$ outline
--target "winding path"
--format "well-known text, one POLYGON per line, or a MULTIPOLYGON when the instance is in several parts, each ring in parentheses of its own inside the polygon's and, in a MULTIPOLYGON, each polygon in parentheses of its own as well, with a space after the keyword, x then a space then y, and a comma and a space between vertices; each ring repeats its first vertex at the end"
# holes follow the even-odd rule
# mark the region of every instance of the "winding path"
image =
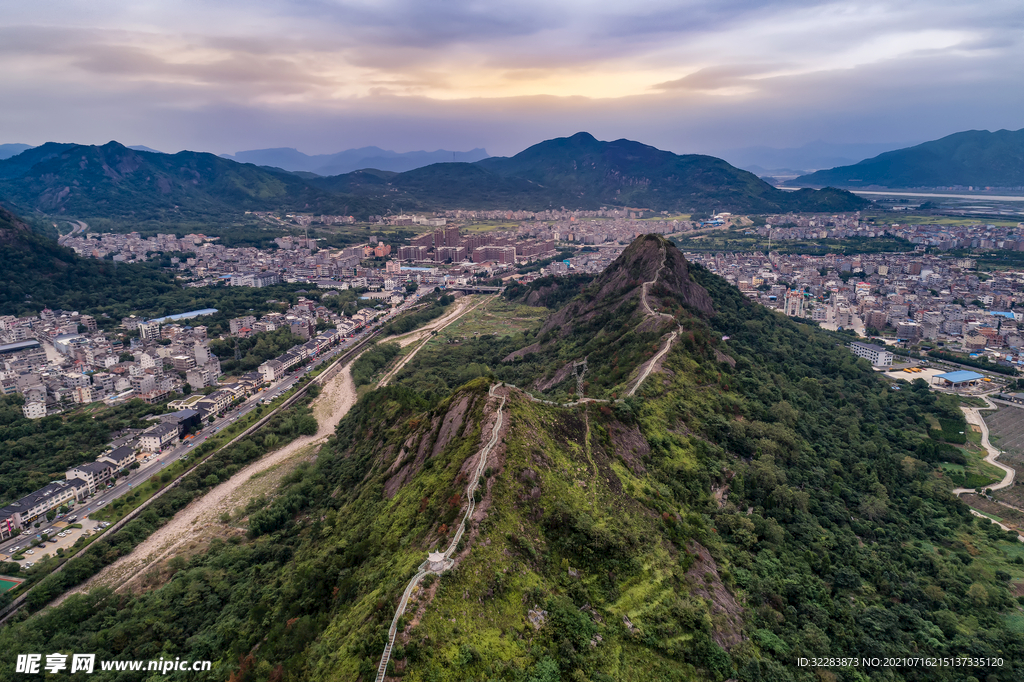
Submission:
MULTIPOLYGON (((404 614, 410 598, 415 588, 426 575, 443 573, 453 565, 452 557, 475 509, 474 493, 480 477, 486 466, 488 456, 498 441, 498 437, 503 421, 503 409, 506 399, 504 395, 499 405, 490 440, 482 449, 474 474, 470 479, 466 491, 468 505, 459 527, 443 555, 444 560, 441 568, 432 568, 429 559, 419 565, 417 572, 406 586, 394 615, 388 634, 388 639, 377 671, 376 682, 383 682, 397 633, 398 621, 404 614)), ((632 397, 670 348, 682 327, 670 333, 661 349, 650 359, 640 366, 638 376, 627 395, 632 397)), ((648 316, 667 317, 674 320, 672 315, 656 311, 650 305, 647 298, 649 288, 657 282, 667 259, 667 251, 663 245, 661 262, 652 280, 642 284, 641 302, 648 316)), ((537 398, 523 391, 523 395, 534 402, 563 407, 570 407, 589 402, 622 402, 622 398, 615 401, 587 398, 567 403, 560 403, 537 398)), ((378 387, 385 386, 397 373, 405 363, 430 340, 430 335, 400 363, 383 377, 378 387)), ((489 395, 494 396, 494 390, 504 385, 514 389, 515 385, 498 383, 489 389, 489 395)))
MULTIPOLYGON (((981 432, 981 442, 988 454, 983 460, 1001 469, 1005 475, 1001 481, 985 487, 985 489, 998 490, 1013 486, 1015 475, 1015 469, 996 460, 1002 453, 990 443, 988 427, 980 413, 980 409, 995 410, 999 408, 989 400, 987 396, 980 396, 987 403, 987 408, 975 408, 960 406, 968 423, 978 426, 981 432)), ((957 488, 952 491, 957 496, 967 493, 976 493, 975 488, 957 488)))
MULTIPOLYGON (((474 494, 480 477, 486 466, 488 457, 497 443, 503 422, 503 408, 507 397, 502 395, 489 441, 481 450, 476 468, 467 485, 466 492, 468 503, 466 511, 456 532, 443 555, 444 559, 443 566, 438 569, 431 568, 429 559, 420 564, 417 572, 406 586, 389 629, 388 638, 378 669, 376 682, 383 682, 396 636, 398 621, 404 614, 411 594, 420 581, 428 574, 439 574, 449 569, 453 564, 451 557, 455 552, 465 530, 467 524, 475 510, 474 494)), ((495 396, 495 390, 503 385, 499 383, 489 388, 489 396, 495 396)))
POLYGON ((376 388, 386 387, 402 368, 430 341, 434 334, 440 332, 471 311, 488 301, 494 300, 490 297, 486 297, 471 305, 468 301, 460 307, 436 321, 430 323, 420 330, 411 334, 421 334, 416 340, 421 340, 420 344, 396 363, 395 367, 387 371, 378 384, 376 388))
MULTIPOLYGON (((637 379, 626 395, 633 396, 660 360, 670 349, 672 344, 679 334, 681 327, 671 333, 658 353, 645 363, 641 365, 637 379)), ((658 317, 667 317, 674 320, 672 315, 655 311, 650 305, 647 299, 649 288, 657 282, 664 267, 667 259, 667 251, 663 244, 661 262, 653 280, 643 283, 641 297, 642 304, 648 315, 658 317)))
MULTIPOLYGON (((989 400, 987 396, 980 396, 987 404, 987 408, 973 408, 961 406, 968 423, 979 426, 981 433, 981 442, 988 453, 984 461, 994 465, 1004 471, 1004 477, 1000 482, 984 487, 988 490, 997 490, 1013 486, 1016 471, 1011 467, 996 461, 1001 452, 990 443, 988 426, 981 415, 980 409, 994 410, 999 408, 989 400)), ((995 524, 1005 531, 1011 531, 1015 530, 970 507, 969 512, 975 516, 986 519, 995 524)), ((959 496, 965 494, 975 494, 977 489, 969 488, 957 488, 952 491, 954 495, 959 496)), ((1024 542, 1024 537, 1018 533, 1018 541, 1024 542)))

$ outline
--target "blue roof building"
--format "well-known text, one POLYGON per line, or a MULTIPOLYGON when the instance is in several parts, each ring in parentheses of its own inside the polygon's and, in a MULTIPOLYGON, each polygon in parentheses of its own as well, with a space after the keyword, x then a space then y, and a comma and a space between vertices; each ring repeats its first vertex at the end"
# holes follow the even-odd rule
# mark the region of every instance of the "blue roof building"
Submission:
POLYGON ((956 371, 940 374, 933 377, 933 384, 938 383, 939 385, 952 386, 973 385, 984 378, 984 375, 979 373, 965 370, 956 371))

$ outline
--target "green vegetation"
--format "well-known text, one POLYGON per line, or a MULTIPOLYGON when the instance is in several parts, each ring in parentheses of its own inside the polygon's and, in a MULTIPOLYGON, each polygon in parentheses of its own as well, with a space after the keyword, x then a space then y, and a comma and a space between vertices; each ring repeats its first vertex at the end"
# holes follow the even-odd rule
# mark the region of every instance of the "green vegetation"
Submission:
POLYGON ((116 407, 89 411, 77 410, 71 413, 32 420, 24 417, 21 407, 24 401, 18 396, 0 396, 0 500, 5 504, 39 488, 56 479, 63 480, 66 469, 94 459, 105 450, 110 441, 111 433, 126 428, 146 428, 149 424, 140 420, 143 416, 162 413, 164 409, 160 406, 147 404, 137 399, 116 407))
MULTIPOLYGON (((909 241, 893 237, 868 238, 864 237, 852 237, 844 239, 818 239, 792 240, 773 239, 770 250, 785 254, 797 254, 820 255, 847 253, 855 254, 900 252, 913 251, 914 245, 909 241)), ((753 233, 749 228, 732 228, 726 231, 718 231, 703 235, 674 237, 673 241, 682 251, 699 252, 763 252, 767 250, 769 239, 753 233)))
POLYGON ((516 282, 510 283, 506 288, 503 295, 509 301, 521 303, 531 306, 542 306, 552 310, 556 310, 584 291, 593 280, 595 276, 588 274, 575 274, 561 277, 549 276, 540 278, 526 285, 516 282))
POLYGON ((0 193, 23 212, 70 216, 94 223, 130 224, 235 221, 244 211, 304 210, 322 213, 366 216, 379 211, 379 204, 371 200, 321 191, 293 174, 230 161, 211 154, 185 151, 172 155, 133 151, 114 141, 101 146, 47 143, 12 158, 0 161, 0 193))
POLYGON ((1000 365, 990 362, 987 357, 973 358, 964 355, 938 350, 928 351, 928 356, 964 365, 981 369, 985 371, 1000 374, 1013 376, 1017 376, 1017 370, 1012 367, 1000 365))
POLYGON ((221 360, 222 371, 227 374, 248 372, 254 370, 265 361, 276 357, 298 344, 303 343, 303 338, 294 335, 287 327, 268 332, 259 332, 243 339, 231 338, 223 340, 210 340, 210 348, 221 360), (239 360, 235 359, 236 351, 239 356, 239 360))
POLYGON ((389 364, 402 351, 397 343, 377 343, 370 349, 362 353, 358 360, 353 364, 352 371, 353 380, 357 387, 370 384, 375 374, 389 364))
POLYGON ((440 163, 397 174, 374 171, 363 171, 309 181, 318 188, 385 201, 391 209, 498 208, 537 210, 565 206, 593 209, 608 205, 639 207, 676 212, 731 210, 740 212, 825 211, 854 210, 868 206, 868 202, 846 192, 834 190, 784 192, 719 159, 701 155, 678 155, 628 140, 602 142, 583 132, 570 137, 548 140, 535 145, 510 158, 493 157, 474 163, 440 163))
POLYGON ((418 307, 401 315, 384 326, 382 330, 382 336, 400 336, 420 327, 429 322, 441 316, 446 312, 446 308, 456 299, 452 296, 446 294, 420 300, 426 306, 418 307))
MULTIPOLYGON (((81 537, 75 547, 92 543, 89 551, 79 558, 67 560, 62 571, 51 574, 54 564, 43 562, 32 568, 23 587, 27 588, 38 583, 27 600, 27 607, 31 612, 41 608, 54 598, 98 573, 101 569, 129 552, 190 502, 239 471, 242 467, 274 449, 284 445, 300 435, 316 433, 317 423, 305 402, 314 397, 315 393, 306 395, 302 402, 274 416, 267 425, 252 435, 202 461, 194 473, 159 497, 145 511, 114 534, 86 539, 81 537)), ((111 519, 119 518, 163 488, 189 465, 176 461, 158 478, 153 478, 120 499, 111 519)), ((223 445, 223 439, 200 445, 192 456, 201 458, 223 445)), ((234 424, 225 435, 233 436, 240 427, 234 424)), ((0 606, 6 605, 10 597, 0 594, 0 606)), ((102 521, 102 514, 91 514, 95 518, 102 521)))
MULTIPOLYGON (((678 341, 634 399, 566 408, 535 403, 518 391, 506 389, 505 430, 481 483, 478 512, 464 537, 456 566, 414 593, 392 656, 393 673, 410 682, 577 680, 752 682, 1016 680, 1024 674, 1024 637, 1016 592, 1024 579, 1021 545, 954 497, 937 460, 953 445, 929 436, 948 432, 959 419, 956 399, 936 396, 922 380, 896 392, 829 335, 755 305, 726 282, 670 253, 651 302, 684 326, 678 341), (798 658, 837 655, 1002 658, 1003 666, 799 668, 798 658)), ((275 496, 250 503, 248 534, 168 566, 175 575, 166 585, 137 595, 95 591, 0 631, 0 658, 9 666, 18 651, 95 651, 98 658, 175 657, 213 660, 219 679, 300 681, 372 679, 399 596, 426 553, 449 541, 463 505, 468 466, 493 424, 497 401, 488 397, 486 377, 426 396, 401 375, 395 384, 363 395, 316 457, 287 475, 275 496)), ((534 340, 530 331, 462 344, 464 364, 476 356, 483 373, 517 372, 539 377, 585 348, 596 380, 608 385, 611 365, 582 335, 586 331, 626 354, 638 343, 624 328, 644 320, 635 310, 638 285, 658 269, 661 241, 641 238, 625 257, 590 287, 548 321, 566 328, 544 341, 534 360, 495 360, 493 347, 534 340)))

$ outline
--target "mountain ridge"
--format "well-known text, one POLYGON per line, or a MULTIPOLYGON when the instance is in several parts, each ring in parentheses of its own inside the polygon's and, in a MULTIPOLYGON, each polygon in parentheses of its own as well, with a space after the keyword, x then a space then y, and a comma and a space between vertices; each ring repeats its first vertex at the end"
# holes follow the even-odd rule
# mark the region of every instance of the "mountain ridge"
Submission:
POLYGON ((342 191, 359 191, 370 197, 393 200, 397 206, 484 208, 490 206, 494 193, 513 203, 504 207, 534 210, 563 207, 594 209, 607 205, 674 211, 708 211, 731 210, 739 212, 810 211, 828 212, 860 209, 869 203, 849 193, 829 188, 820 191, 784 192, 716 157, 692 154, 682 156, 631 140, 599 141, 588 133, 582 132, 569 137, 543 141, 511 157, 493 157, 471 164, 436 164, 388 178, 377 175, 372 184, 356 185, 348 174, 311 181, 315 186, 342 191), (471 183, 471 187, 490 187, 492 193, 468 192, 454 180, 471 183))
POLYGON ((1024 129, 1013 131, 1003 129, 993 132, 982 130, 963 131, 907 148, 887 152, 855 164, 819 171, 787 181, 784 185, 796 187, 814 187, 827 186, 871 188, 916 188, 962 186, 991 187, 1024 187, 1024 129))
POLYGON ((221 157, 239 162, 280 168, 291 172, 300 171, 310 172, 322 176, 338 175, 368 169, 396 172, 403 172, 431 164, 454 161, 473 162, 489 156, 484 148, 477 148, 464 152, 451 151, 447 150, 400 152, 370 146, 345 150, 337 153, 308 155, 288 147, 241 151, 231 155, 226 154, 221 157))

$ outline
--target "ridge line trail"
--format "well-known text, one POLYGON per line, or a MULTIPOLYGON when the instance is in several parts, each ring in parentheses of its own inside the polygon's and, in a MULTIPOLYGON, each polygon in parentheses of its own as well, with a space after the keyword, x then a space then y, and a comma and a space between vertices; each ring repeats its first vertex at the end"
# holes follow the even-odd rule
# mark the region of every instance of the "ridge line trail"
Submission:
MULTIPOLYGON (((468 503, 460 525, 443 554, 444 560, 442 569, 431 570, 429 557, 420 564, 416 573, 407 584, 394 614, 388 633, 388 641, 385 647, 379 664, 375 682, 383 682, 386 677, 387 667, 397 634, 398 621, 404 614, 409 600, 414 590, 423 577, 430 573, 441 574, 453 566, 455 561, 450 558, 455 552, 466 528, 476 508, 474 493, 485 469, 488 457, 498 442, 503 423, 503 411, 508 394, 502 396, 497 408, 489 439, 478 452, 479 456, 474 473, 467 482, 466 495, 468 503)), ((497 397, 495 390, 502 387, 502 382, 489 386, 488 397, 497 397)))
MULTIPOLYGON (((421 330, 417 338, 409 340, 404 343, 398 342, 403 347, 417 341, 421 341, 420 345, 415 348, 397 363, 395 367, 388 371, 377 384, 376 388, 384 388, 397 374, 430 340, 435 332, 439 332, 449 326, 465 314, 470 312, 493 299, 493 297, 487 297, 475 302, 472 306, 468 306, 469 297, 463 297, 468 302, 462 306, 461 310, 455 310, 431 324, 421 330)), ((409 334, 411 336, 417 334, 414 332, 409 334)))
POLYGON ((193 500, 130 552, 104 568, 89 580, 64 594, 50 605, 57 606, 72 594, 84 593, 97 586, 115 586, 115 592, 121 592, 139 581, 149 569, 175 554, 188 543, 201 540, 202 530, 224 525, 219 520, 221 512, 230 512, 245 502, 236 496, 254 477, 326 441, 340 421, 356 402, 357 396, 351 373, 352 364, 357 360, 357 356, 351 360, 326 384, 318 397, 311 404, 318 423, 317 433, 311 436, 302 436, 252 462, 205 494, 193 500))
MULTIPOLYGON (((633 386, 626 395, 628 397, 633 396, 649 375, 660 360, 669 351, 681 328, 670 333, 662 348, 649 360, 641 365, 638 377, 633 386)), ((667 317, 674 320, 673 316, 668 314, 654 311, 650 306, 647 300, 647 294, 650 286, 656 283, 667 260, 667 249, 662 245, 662 258, 653 280, 642 284, 641 301, 647 313, 652 316, 667 317)))

